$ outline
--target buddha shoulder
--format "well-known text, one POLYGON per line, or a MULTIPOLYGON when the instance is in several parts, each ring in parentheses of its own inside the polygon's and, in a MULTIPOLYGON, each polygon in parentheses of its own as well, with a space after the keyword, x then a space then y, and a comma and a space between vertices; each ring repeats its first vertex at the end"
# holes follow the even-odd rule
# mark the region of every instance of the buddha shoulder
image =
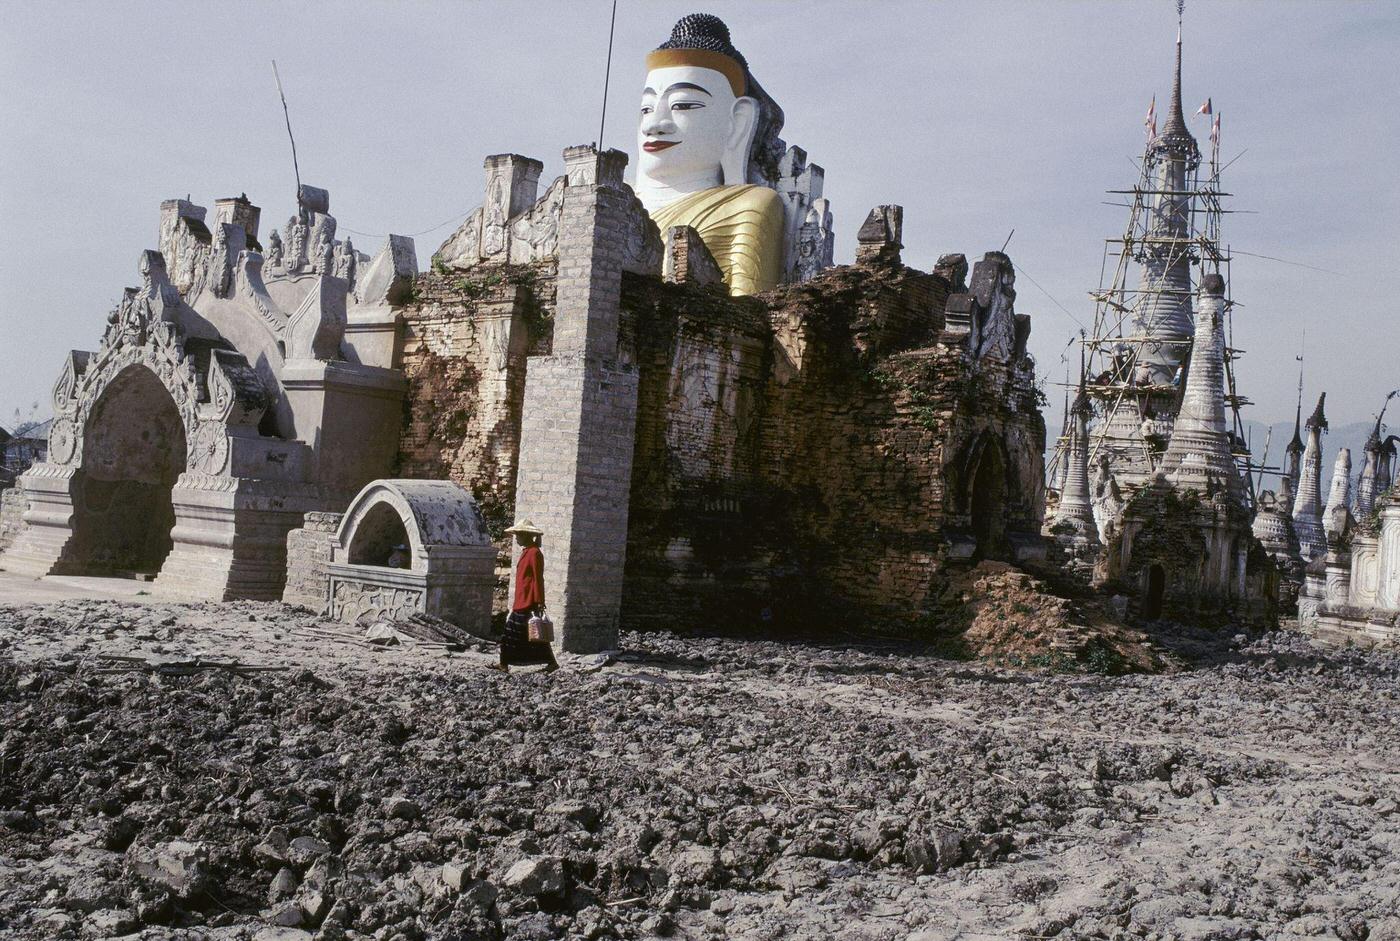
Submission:
POLYGON ((778 192, 760 185, 743 184, 715 187, 687 195, 654 213, 652 218, 663 232, 674 226, 690 226, 696 230, 719 266, 732 293, 747 295, 769 290, 780 282, 782 273, 785 208, 778 192))
POLYGON ((785 215, 783 205, 777 191, 754 183, 714 187, 687 195, 653 213, 653 218, 663 228, 669 225, 691 225, 697 228, 734 221, 738 218, 746 216, 755 221, 774 219, 781 221, 785 215))
POLYGON ((742 184, 718 188, 718 203, 715 214, 731 221, 741 218, 747 218, 764 226, 776 222, 780 227, 785 217, 785 210, 780 196, 775 190, 758 184, 742 184))
POLYGON ((651 214, 652 219, 663 230, 674 225, 691 225, 702 233, 710 228, 737 224, 756 225, 762 229, 776 223, 781 229, 784 216, 783 201, 776 191, 752 182, 734 186, 718 186, 685 196, 651 214))
POLYGON ((732 198, 736 211, 741 210, 757 211, 765 215, 776 213, 781 215, 784 211, 781 198, 776 191, 768 187, 756 184, 743 184, 722 188, 734 192, 732 198))

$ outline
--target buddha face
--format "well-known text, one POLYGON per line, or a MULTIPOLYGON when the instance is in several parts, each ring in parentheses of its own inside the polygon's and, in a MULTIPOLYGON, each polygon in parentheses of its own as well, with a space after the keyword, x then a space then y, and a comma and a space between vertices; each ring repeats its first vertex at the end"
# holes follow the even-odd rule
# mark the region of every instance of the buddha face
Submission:
POLYGON ((734 179, 735 167, 744 166, 757 115, 757 104, 752 98, 735 96, 727 78, 719 71, 693 66, 674 66, 649 70, 642 96, 638 134, 639 176, 659 183, 688 189, 746 182, 741 175, 734 179))

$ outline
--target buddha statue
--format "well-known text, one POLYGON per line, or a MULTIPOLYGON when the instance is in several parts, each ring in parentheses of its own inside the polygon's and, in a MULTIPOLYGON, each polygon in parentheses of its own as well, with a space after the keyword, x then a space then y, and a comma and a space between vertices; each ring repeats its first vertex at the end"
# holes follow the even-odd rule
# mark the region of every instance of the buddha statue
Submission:
POLYGON ((750 162, 767 129, 776 134, 771 115, 765 115, 766 97, 751 76, 744 58, 732 44, 726 25, 714 15, 692 14, 679 20, 667 41, 648 55, 638 131, 639 160, 634 190, 662 232, 681 224, 695 228, 719 266, 733 295, 755 294, 777 286, 783 275, 786 222, 783 201, 775 189, 748 182, 750 162))

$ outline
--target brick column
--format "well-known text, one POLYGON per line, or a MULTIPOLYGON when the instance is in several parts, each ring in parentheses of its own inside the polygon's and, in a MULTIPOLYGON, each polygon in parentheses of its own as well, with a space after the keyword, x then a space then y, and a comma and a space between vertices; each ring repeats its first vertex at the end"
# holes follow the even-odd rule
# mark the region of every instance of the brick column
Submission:
POLYGON ((560 221, 555 327, 552 354, 528 359, 517 481, 516 518, 529 518, 544 530, 546 601, 556 625, 558 645, 570 652, 594 652, 616 646, 627 533, 628 507, 637 406, 637 373, 631 365, 618 362, 618 326, 624 246, 630 199, 621 178, 627 155, 612 150, 599 154, 594 147, 571 147, 564 154, 568 180, 560 221))

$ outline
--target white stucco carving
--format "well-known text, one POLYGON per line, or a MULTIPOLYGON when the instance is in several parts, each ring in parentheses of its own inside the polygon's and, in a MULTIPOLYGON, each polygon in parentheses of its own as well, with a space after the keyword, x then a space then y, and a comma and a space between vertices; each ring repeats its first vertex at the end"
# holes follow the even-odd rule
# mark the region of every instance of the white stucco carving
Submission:
MULTIPOLYGON (((336 243, 325 190, 303 187, 301 210, 288 227, 291 252, 278 236, 268 238, 274 257, 282 246, 281 265, 264 281, 264 256, 255 248, 258 211, 244 196, 220 201, 212 231, 204 222, 205 210, 187 200, 168 200, 161 206, 161 251, 145 251, 140 262, 141 287, 125 289, 94 352, 75 351, 65 358, 53 388, 54 413, 48 461, 20 479, 32 512, 5 556, 5 568, 40 575, 53 571, 84 572, 96 566, 151 565, 160 568, 156 586, 163 593, 191 597, 280 597, 285 533, 308 511, 337 506, 354 489, 388 469, 395 453, 405 379, 397 371, 346 359, 347 308, 359 311, 348 281, 329 273, 330 263, 354 273, 361 260, 350 245, 336 243), (305 257, 311 236, 320 244, 322 275, 305 257), (132 541, 121 534, 145 526, 152 531, 132 541), (88 500, 88 491, 113 495, 97 504, 88 500)), ((377 304, 389 305, 414 255, 411 241, 391 237, 377 304)))

